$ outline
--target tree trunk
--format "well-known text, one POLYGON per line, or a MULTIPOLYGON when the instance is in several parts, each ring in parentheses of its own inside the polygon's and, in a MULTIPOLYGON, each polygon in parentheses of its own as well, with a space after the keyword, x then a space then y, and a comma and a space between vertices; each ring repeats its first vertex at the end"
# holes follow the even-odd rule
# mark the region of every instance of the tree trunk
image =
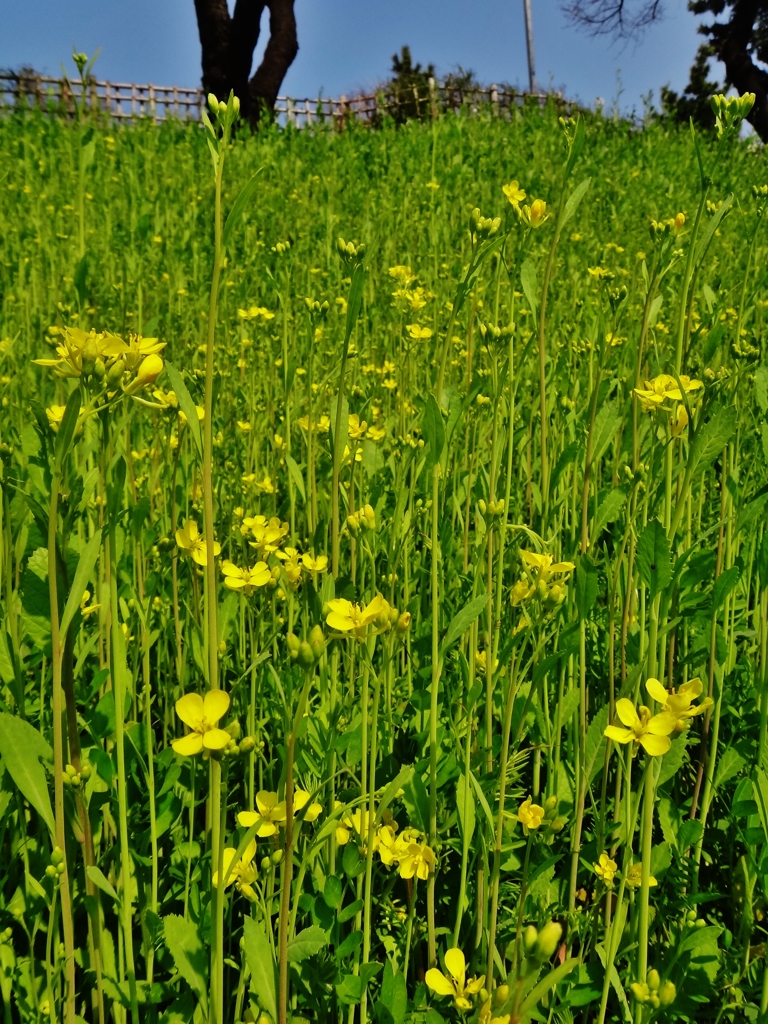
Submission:
POLYGON ((227 0, 194 0, 202 51, 202 85, 205 93, 213 92, 219 99, 226 99, 231 89, 241 101, 241 115, 255 128, 264 112, 271 116, 281 84, 298 51, 297 31, 293 0, 237 0, 233 16, 228 13, 227 0), (249 80, 254 51, 259 40, 261 20, 265 7, 270 11, 270 37, 260 66, 249 80))
POLYGON ((738 0, 733 6, 731 21, 714 24, 705 31, 710 38, 716 56, 725 66, 727 80, 740 94, 751 92, 755 94, 755 103, 747 119, 763 142, 768 141, 768 73, 753 62, 750 47, 754 45, 755 20, 758 14, 754 0, 738 0))

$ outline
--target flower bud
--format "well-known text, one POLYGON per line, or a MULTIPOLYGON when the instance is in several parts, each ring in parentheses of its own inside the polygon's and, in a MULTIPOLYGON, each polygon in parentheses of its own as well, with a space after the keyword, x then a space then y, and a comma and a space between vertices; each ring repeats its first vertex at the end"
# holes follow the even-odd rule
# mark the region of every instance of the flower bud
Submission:
POLYGON ((240 739, 241 733, 241 729, 239 720, 235 719, 225 727, 225 731, 229 733, 232 738, 236 741, 240 739))
POLYGON ((50 878, 57 878, 58 876, 57 868, 54 865, 50 864, 45 868, 45 875, 50 878))
POLYGON ((317 623, 310 632, 309 637, 309 644, 312 650, 315 659, 319 659, 323 653, 325 646, 325 637, 321 626, 317 623))
POLYGON ((270 856, 264 856, 261 861, 261 870, 265 872, 269 871, 272 866, 272 861, 270 856))
POLYGON ((207 97, 207 102, 210 109, 214 114, 218 111, 218 100, 214 93, 210 92, 207 97))
POLYGON ((538 939, 538 931, 534 925, 528 925, 524 931, 522 936, 524 949, 527 954, 531 954, 536 946, 538 939))
POLYGON ((352 514, 347 517, 346 524, 347 522, 347 527, 352 535, 355 536, 358 534, 360 526, 359 520, 355 514, 352 514))
POLYGON ((278 849, 273 852, 271 856, 271 860, 273 865, 278 865, 282 862, 283 856, 283 851, 278 849))
POLYGON ((395 629, 398 636, 403 636, 409 629, 411 622, 411 613, 406 611, 400 615, 396 623, 395 629))
POLYGON ((676 997, 676 987, 673 982, 668 980, 661 985, 658 994, 659 1003, 663 1007, 668 1007, 673 1003, 676 997))
POLYGON ((122 359, 117 359, 109 368, 106 375, 107 387, 115 387, 120 384, 126 368, 122 359))
POLYGON ((510 993, 510 987, 506 984, 501 984, 495 990, 493 996, 493 1003, 494 1007, 500 1007, 508 1000, 510 993))
POLYGON ((255 747, 255 738, 252 736, 246 736, 239 742, 240 753, 245 754, 250 753, 255 747))
POLYGON ((311 646, 307 641, 301 641, 299 647, 297 655, 297 661, 304 669, 308 670, 314 667, 315 661, 315 656, 311 646))
POLYGON ((299 655, 300 645, 301 641, 299 639, 293 632, 287 633, 286 642, 291 660, 296 661, 299 655))
POLYGON ((549 921, 541 930, 538 934, 538 938, 533 955, 539 963, 543 963, 552 957, 560 941, 563 932, 562 925, 553 921, 549 921))
POLYGON ((649 987, 652 991, 657 991, 660 986, 660 976, 658 970, 654 969, 650 969, 647 974, 646 980, 649 987))
POLYGON ((64 862, 64 852, 60 847, 56 846, 52 851, 50 859, 52 865, 57 866, 64 862))

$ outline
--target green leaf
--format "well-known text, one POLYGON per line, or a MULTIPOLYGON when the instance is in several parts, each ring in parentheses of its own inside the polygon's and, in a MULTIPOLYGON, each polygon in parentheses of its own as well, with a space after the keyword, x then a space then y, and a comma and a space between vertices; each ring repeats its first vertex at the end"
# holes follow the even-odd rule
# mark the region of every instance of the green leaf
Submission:
POLYGON ((365 265, 361 263, 356 265, 353 272, 347 299, 347 309, 345 326, 344 349, 346 350, 351 334, 360 312, 365 274, 365 265))
POLYGON ((687 740, 686 734, 682 733, 672 740, 672 745, 669 751, 662 757, 660 772, 657 781, 657 787, 662 785, 671 779, 677 772, 684 763, 686 754, 687 740))
POLYGON ((427 398, 422 416, 422 421, 421 425, 424 438, 429 447, 426 456, 427 469, 431 470, 439 461, 445 444, 445 431, 442 414, 434 396, 430 393, 427 398))
POLYGON ((102 539, 101 533, 97 531, 89 540, 80 555, 73 581, 60 624, 60 630, 63 637, 65 635, 82 599, 92 572, 98 558, 102 539))
POLYGON ((526 259, 522 265, 520 273, 521 285, 532 314, 535 330, 538 326, 538 286, 535 265, 530 259, 526 259))
POLYGON ((575 213, 591 184, 591 178, 587 178, 579 184, 569 197, 565 204, 560 224, 560 229, 562 230, 575 213))
POLYGON ((542 998, 579 965, 580 961, 579 957, 572 957, 556 968, 548 972, 544 977, 531 991, 521 1006, 519 1012, 519 1019, 521 1023, 529 1018, 542 998))
POLYGON ((768 366, 762 365, 755 370, 755 394, 756 400, 761 412, 765 415, 768 410, 768 366))
POLYGON ((328 938, 323 930, 316 925, 312 925, 298 933, 288 944, 288 960, 292 963, 299 963, 323 949, 328 943, 328 938))
POLYGON ((25 720, 7 713, 0 713, 0 759, 19 790, 47 825, 53 838, 55 831, 54 817, 49 794, 46 773, 40 762, 41 758, 49 762, 52 758, 51 748, 39 732, 25 720))
POLYGON ((575 687, 563 695, 562 699, 558 704, 554 721, 558 721, 559 715, 559 724, 561 728, 565 726, 578 708, 580 703, 580 693, 579 688, 575 687))
POLYGON ((185 414, 192 437, 201 459, 203 455, 203 449, 201 432, 195 404, 179 372, 170 362, 166 361, 164 365, 174 392, 178 400, 180 409, 185 414))
POLYGON ((627 499, 627 492, 621 488, 613 488, 600 502, 592 527, 590 538, 590 543, 594 545, 605 526, 617 519, 627 499))
POLYGON ((286 452, 285 457, 286 464, 291 478, 298 491, 302 499, 306 504, 306 496, 304 482, 301 472, 297 464, 290 454, 286 452))
POLYGON ((67 401, 65 411, 56 436, 55 451, 55 469, 57 473, 62 473, 64 462, 70 450, 80 412, 83 395, 79 387, 72 392, 67 401))
POLYGON ((598 590, 598 575, 597 568, 588 555, 581 555, 578 559, 575 577, 575 598, 580 620, 586 620, 597 598, 598 590))
POLYGON ((334 875, 330 875, 326 879, 323 891, 323 898, 325 902, 330 909, 338 909, 342 901, 343 892, 341 879, 334 875))
POLYGON ((585 128, 583 119, 578 117, 574 134, 569 150, 564 179, 567 180, 584 148, 585 142, 585 128))
POLYGON ((250 987, 260 1006, 273 1020, 277 1020, 277 987, 276 983, 274 954, 262 923, 250 917, 245 917, 244 922, 243 940, 246 959, 251 975, 250 987))
POLYGON ((745 763, 745 758, 733 747, 728 747, 723 753, 718 760, 714 780, 714 788, 717 790, 740 772, 745 763))
POLYGON ((473 836, 476 818, 475 811, 475 802, 471 785, 467 776, 460 773, 456 785, 456 796, 458 816, 463 842, 468 844, 473 836))
POLYGON ((592 434, 592 443, 591 464, 596 464, 602 457, 620 426, 623 418, 616 400, 604 404, 598 412, 595 418, 592 434))
POLYGON ((718 409, 711 419, 697 430, 695 437, 690 447, 688 465, 691 482, 699 472, 703 472, 715 458, 721 454, 725 446, 730 440, 736 430, 737 422, 737 414, 735 406, 731 405, 718 409))
POLYGON ((415 771, 409 780, 403 787, 403 799, 409 814, 410 822, 423 832, 427 833, 429 829, 429 798, 424 784, 419 774, 415 771))
POLYGON ((607 703, 597 712, 588 726, 585 743, 585 768, 587 779, 590 783, 602 766, 605 747, 607 740, 603 733, 608 724, 609 707, 607 703))
POLYGON ((741 571, 738 565, 734 565, 723 571, 716 579, 713 590, 713 597, 712 608, 713 614, 721 607, 726 598, 738 583, 741 575, 741 571))
POLYGON ((222 242, 225 249, 228 245, 233 231, 244 212, 258 183, 258 177, 263 168, 259 168, 252 176, 240 192, 235 201, 227 217, 224 227, 222 237, 222 242))
POLYGON ((488 607, 489 599, 487 593, 476 597, 463 607, 451 620, 440 648, 441 659, 450 645, 462 636, 480 614, 488 607))
POLYGON ((109 896, 115 901, 119 903, 120 899, 116 891, 100 869, 94 865, 89 865, 86 869, 87 876, 99 889, 109 896))
POLYGON ((208 957, 197 927, 190 919, 177 915, 168 915, 163 918, 163 927, 165 942, 179 972, 202 1003, 207 1003, 208 984, 207 979, 208 957))
POLYGON ((664 528, 658 518, 648 522, 637 544, 636 561, 640 577, 649 589, 649 595, 651 599, 666 588, 672 578, 672 566, 669 543, 664 528))

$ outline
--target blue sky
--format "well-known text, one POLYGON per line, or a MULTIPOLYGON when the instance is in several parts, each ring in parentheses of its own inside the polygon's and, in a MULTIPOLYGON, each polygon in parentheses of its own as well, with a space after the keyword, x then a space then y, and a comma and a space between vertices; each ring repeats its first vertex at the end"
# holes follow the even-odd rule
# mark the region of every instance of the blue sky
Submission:
MULTIPOLYGON (((483 83, 506 81, 522 87, 527 83, 522 0, 296 0, 300 50, 281 91, 294 97, 350 95, 373 86, 387 76, 392 54, 408 43, 415 60, 434 63, 441 74, 460 66, 471 68, 483 83)), ((200 80, 200 56, 193 0, 25 0, 5 7, 0 38, 0 67, 32 66, 44 72, 58 74, 61 61, 68 63, 73 47, 88 53, 103 48, 95 69, 98 76, 112 80, 195 86, 200 80)), ((694 17, 687 12, 685 0, 667 0, 666 17, 637 43, 621 44, 578 31, 563 17, 558 0, 532 0, 537 76, 540 84, 563 90, 567 97, 592 105, 601 96, 609 106, 617 100, 622 111, 642 110, 642 96, 668 83, 679 90, 687 80, 687 72, 699 41, 694 17)))

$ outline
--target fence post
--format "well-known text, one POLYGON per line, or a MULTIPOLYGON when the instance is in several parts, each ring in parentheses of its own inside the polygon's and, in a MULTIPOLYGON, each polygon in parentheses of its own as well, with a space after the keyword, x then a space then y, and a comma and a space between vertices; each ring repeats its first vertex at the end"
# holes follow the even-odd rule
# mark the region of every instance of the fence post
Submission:
POLYGON ((430 100, 430 115, 433 120, 438 116, 438 109, 436 93, 436 83, 434 77, 430 75, 428 81, 430 100))

